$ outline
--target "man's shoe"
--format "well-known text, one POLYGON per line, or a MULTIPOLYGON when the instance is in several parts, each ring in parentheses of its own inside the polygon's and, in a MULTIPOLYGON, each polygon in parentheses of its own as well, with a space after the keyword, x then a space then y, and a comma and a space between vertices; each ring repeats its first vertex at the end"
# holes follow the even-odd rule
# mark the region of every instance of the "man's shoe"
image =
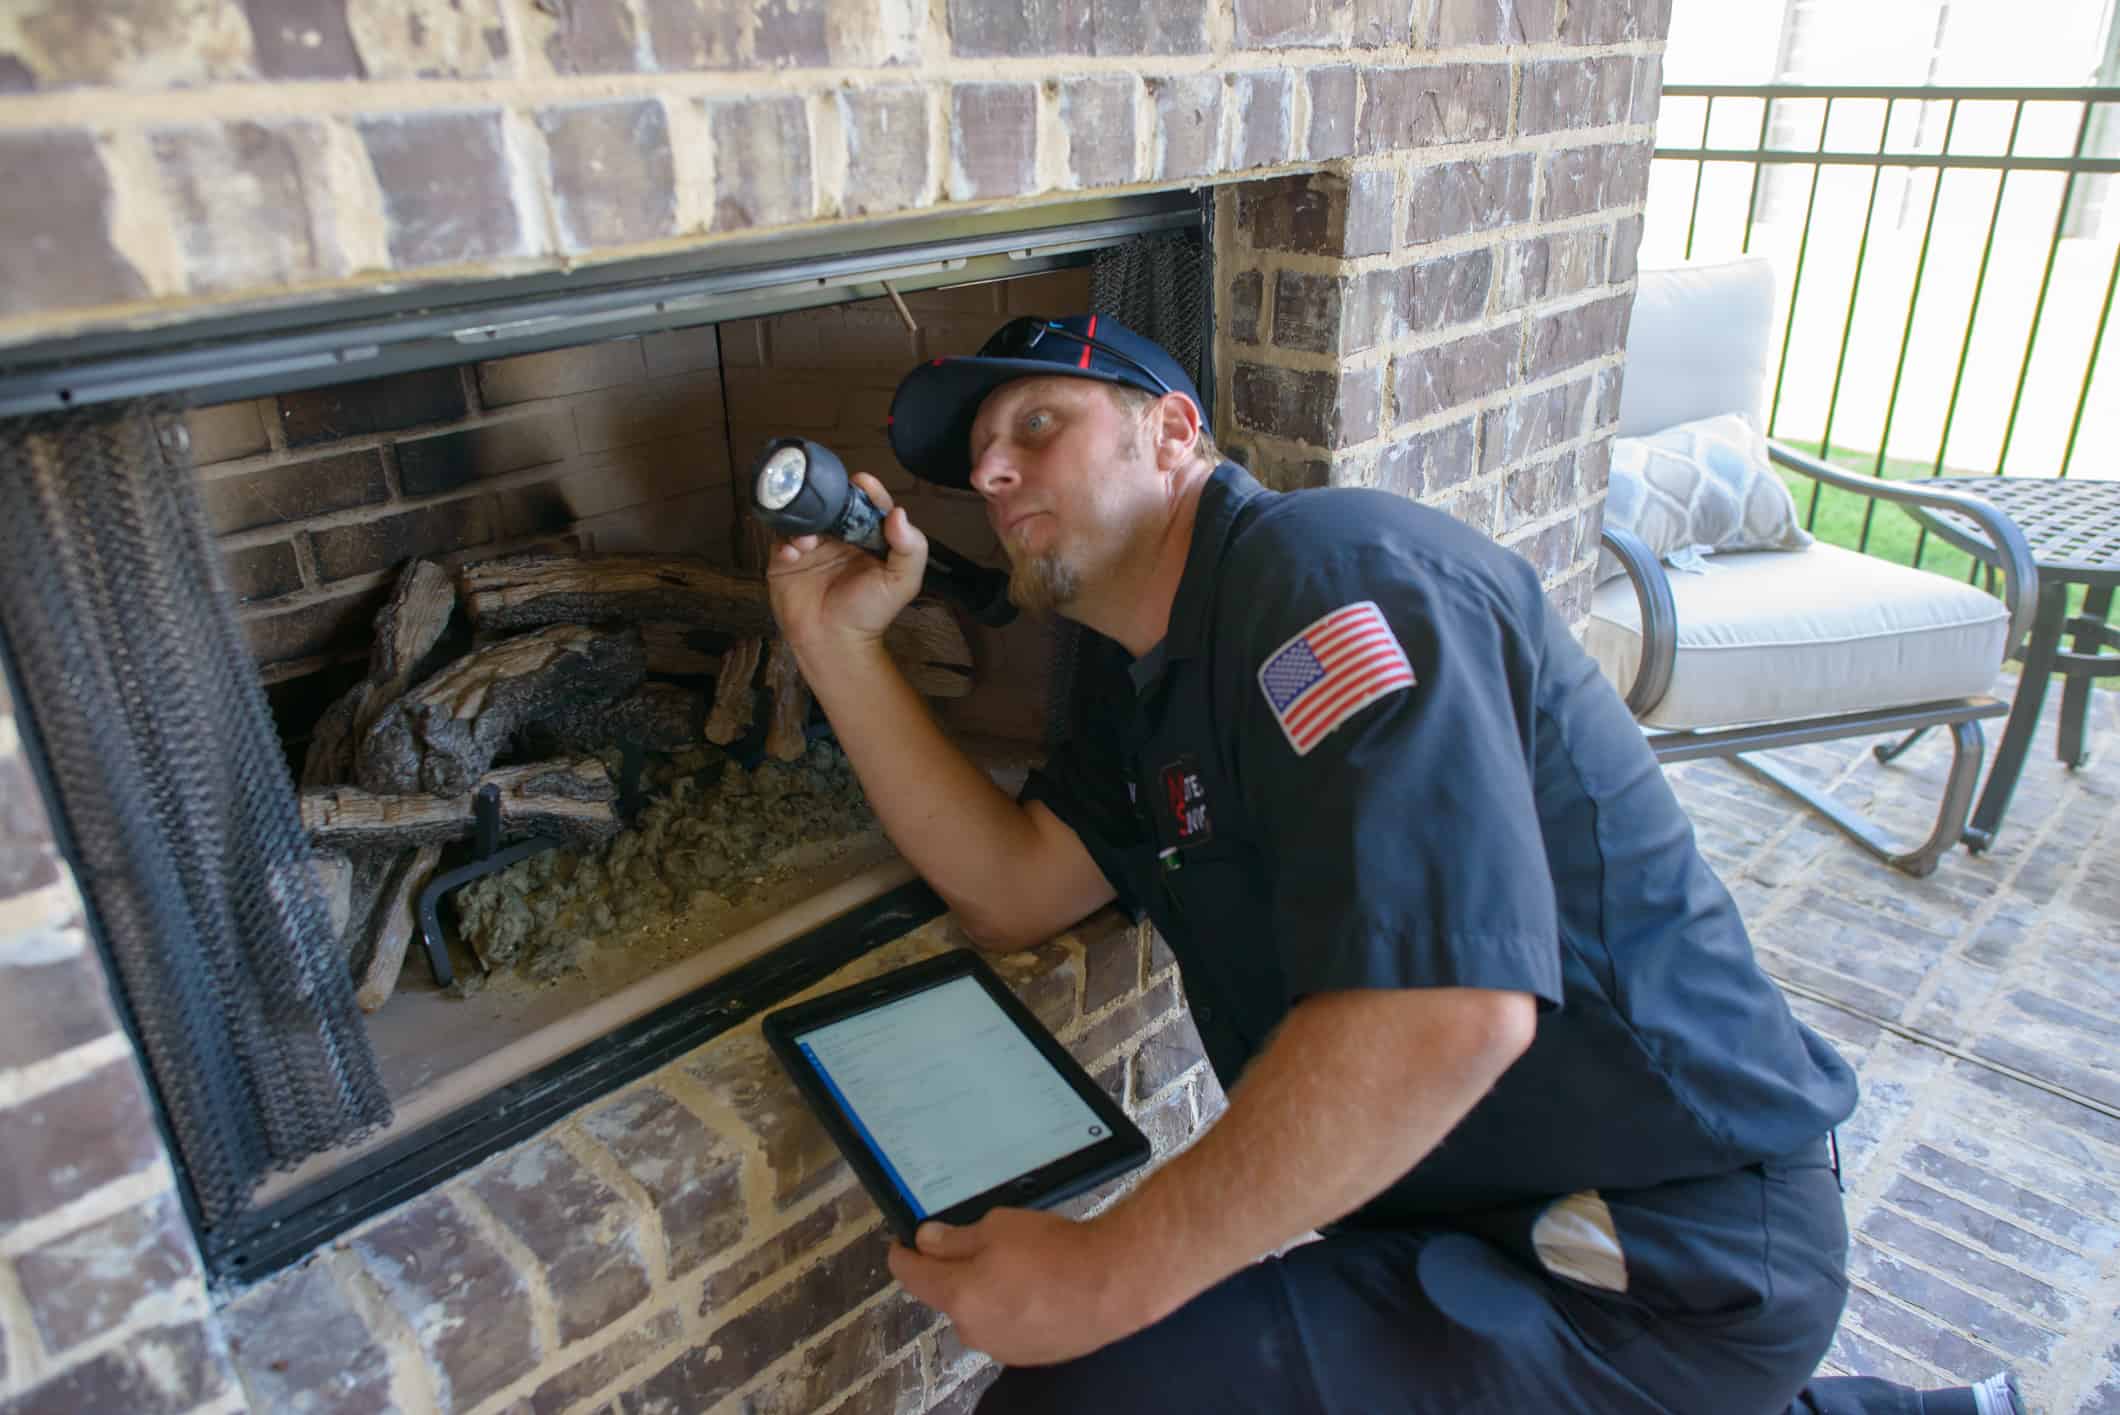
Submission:
POLYGON ((1979 1415, 2029 1415, 2024 1401, 2015 1376, 2012 1372, 2002 1371, 1972 1386, 1972 1390, 1979 1415))

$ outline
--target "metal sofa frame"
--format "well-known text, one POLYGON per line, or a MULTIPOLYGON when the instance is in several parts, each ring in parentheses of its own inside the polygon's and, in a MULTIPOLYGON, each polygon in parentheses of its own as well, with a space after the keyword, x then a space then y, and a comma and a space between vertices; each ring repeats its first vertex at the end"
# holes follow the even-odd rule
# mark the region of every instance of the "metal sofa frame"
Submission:
MULTIPOLYGON (((1918 703, 1824 717, 1748 724, 1716 729, 1644 730, 1658 762, 1724 757, 1806 803, 1874 855, 1914 877, 1926 877, 1963 834, 1985 752, 1981 719, 2007 714, 2009 703, 1984 695, 1918 703), (1891 762, 1924 730, 1947 725, 1953 733, 1953 758, 1934 830, 1924 842, 1910 849, 1887 838, 1874 823, 1752 753, 1820 741, 1905 732, 1901 740, 1874 748, 1880 762, 1891 762)), ((2015 523, 1994 507, 1967 496, 1847 472, 1785 445, 1769 442, 1771 461, 1813 480, 1878 502, 1952 510, 1976 523, 1995 545, 2010 614, 2006 655, 2015 653, 2032 624, 2038 600, 2038 576, 2027 541, 2015 523)), ((1632 532, 1607 527, 1601 541, 1626 570, 1641 612, 1642 658, 1624 701, 1638 722, 1654 710, 1669 690, 1677 648, 1677 615, 1669 581, 1655 554, 1632 532)))

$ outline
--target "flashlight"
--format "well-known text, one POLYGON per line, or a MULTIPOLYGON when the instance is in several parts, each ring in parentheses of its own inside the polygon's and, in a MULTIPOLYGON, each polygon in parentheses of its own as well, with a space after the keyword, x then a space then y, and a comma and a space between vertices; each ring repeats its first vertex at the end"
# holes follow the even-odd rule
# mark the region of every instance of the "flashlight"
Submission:
MULTIPOLYGON (((757 460, 752 482, 753 514, 780 536, 826 535, 855 546, 883 559, 888 553, 881 510, 850 480, 841 459, 823 444, 786 436, 770 442, 757 460)), ((1013 620, 1017 611, 1007 597, 1007 573, 980 565, 930 538, 923 591, 953 601, 980 622, 997 627, 1013 620)))

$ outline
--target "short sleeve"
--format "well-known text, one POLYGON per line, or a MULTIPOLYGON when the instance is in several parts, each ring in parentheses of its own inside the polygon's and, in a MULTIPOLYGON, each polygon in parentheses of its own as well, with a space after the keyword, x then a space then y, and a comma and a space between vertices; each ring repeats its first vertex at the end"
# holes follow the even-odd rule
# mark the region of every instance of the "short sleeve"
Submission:
MULTIPOLYGON (((1526 992, 1558 1006, 1563 986, 1557 913, 1530 770, 1537 652, 1503 598, 1488 581, 1458 581, 1445 569, 1420 569, 1378 550, 1356 548, 1336 557, 1336 569, 1302 575, 1247 619, 1245 662, 1235 666, 1237 771, 1246 805, 1272 862, 1272 916, 1289 998, 1354 987, 1450 986, 1526 992), (1372 643, 1395 645, 1405 658, 1395 686, 1346 711, 1313 696, 1306 716, 1290 701, 1291 687, 1315 672, 1345 673, 1317 625, 1345 624, 1349 613, 1373 613, 1372 643)), ((1343 701, 1361 702, 1364 687, 1357 682, 1343 701)))
POLYGON ((1045 765, 1031 771, 1017 797, 1021 803, 1042 802, 1077 835, 1100 870, 1113 887, 1119 904, 1137 923, 1144 914, 1132 856, 1142 847, 1142 832, 1126 796, 1123 775, 1110 761, 1100 761, 1093 744, 1077 737, 1065 743, 1049 757, 1045 765))
POLYGON ((1076 652, 1077 669, 1069 714, 1069 735, 1028 778, 1018 794, 1019 803, 1041 802, 1075 833, 1114 889, 1120 906, 1138 923, 1144 913, 1140 863, 1146 848, 1145 833, 1127 790, 1128 774, 1117 713, 1130 703, 1130 683, 1125 674, 1123 652, 1100 636, 1082 630, 1076 652))

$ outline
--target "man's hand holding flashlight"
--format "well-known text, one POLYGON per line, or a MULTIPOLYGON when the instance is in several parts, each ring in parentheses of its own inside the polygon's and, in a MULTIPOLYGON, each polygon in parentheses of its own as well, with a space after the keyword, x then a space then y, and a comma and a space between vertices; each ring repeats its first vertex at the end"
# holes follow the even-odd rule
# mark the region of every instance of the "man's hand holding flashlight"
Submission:
POLYGON ((799 654, 840 651, 879 641, 896 617, 921 591, 929 543, 876 477, 858 472, 849 477, 885 515, 884 534, 890 552, 885 560, 829 536, 806 535, 776 540, 767 571, 772 607, 782 632, 799 654))

